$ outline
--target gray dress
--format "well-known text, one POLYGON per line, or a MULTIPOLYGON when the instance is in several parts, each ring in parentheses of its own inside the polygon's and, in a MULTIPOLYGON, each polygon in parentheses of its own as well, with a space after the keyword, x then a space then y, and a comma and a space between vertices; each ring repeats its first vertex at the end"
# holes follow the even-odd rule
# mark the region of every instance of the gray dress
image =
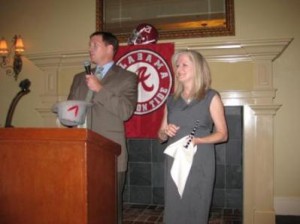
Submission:
MULTIPOLYGON (((181 199, 175 184, 170 174, 170 170, 173 162, 173 158, 166 155, 165 184, 165 205, 164 220, 166 224, 204 224, 208 223, 208 218, 215 175, 215 155, 214 144, 202 144, 197 146, 197 150, 195 154, 192 166, 185 187, 183 194, 181 199)), ((185 136, 189 135, 192 131, 195 125, 196 120, 200 120, 200 125, 196 131, 195 137, 207 136, 213 131, 213 121, 211 117, 209 109, 212 98, 218 93, 214 90, 210 89, 201 101, 194 100, 188 104, 181 98, 175 101, 171 95, 167 100, 168 118, 168 123, 172 123, 178 125, 180 128, 175 137, 169 139, 168 144, 169 145, 185 136)))

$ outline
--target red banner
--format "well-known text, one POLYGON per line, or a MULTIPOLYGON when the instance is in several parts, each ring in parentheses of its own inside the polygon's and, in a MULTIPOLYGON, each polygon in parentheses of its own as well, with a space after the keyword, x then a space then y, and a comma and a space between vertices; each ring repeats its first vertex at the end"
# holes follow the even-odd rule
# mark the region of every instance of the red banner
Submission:
POLYGON ((171 57, 174 52, 174 44, 170 43, 164 43, 162 44, 136 45, 130 46, 120 46, 117 54, 115 60, 118 65, 137 74, 138 76, 138 100, 136 110, 131 118, 125 123, 126 133, 126 137, 131 138, 157 138, 157 132, 160 126, 163 115, 163 111, 165 102, 172 89, 173 79, 171 69, 171 57))

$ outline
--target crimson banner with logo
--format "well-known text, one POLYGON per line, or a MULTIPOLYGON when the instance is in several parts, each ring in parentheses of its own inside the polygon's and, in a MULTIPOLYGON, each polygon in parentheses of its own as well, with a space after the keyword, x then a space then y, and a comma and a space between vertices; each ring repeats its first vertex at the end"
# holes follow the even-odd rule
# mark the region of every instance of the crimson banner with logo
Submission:
POLYGON ((135 45, 129 46, 120 46, 117 54, 115 58, 116 63, 123 68, 132 71, 138 75, 138 100, 136 109, 133 116, 125 123, 126 133, 126 138, 157 138, 157 133, 163 117, 164 107, 165 102, 172 89, 173 77, 172 79, 171 57, 174 52, 174 43, 163 43, 161 44, 135 45))

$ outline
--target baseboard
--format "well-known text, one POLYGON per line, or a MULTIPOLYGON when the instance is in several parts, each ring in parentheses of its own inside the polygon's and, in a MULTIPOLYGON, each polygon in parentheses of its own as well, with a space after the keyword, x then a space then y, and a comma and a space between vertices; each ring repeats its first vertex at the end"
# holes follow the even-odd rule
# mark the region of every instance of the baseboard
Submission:
POLYGON ((300 216, 300 198, 292 197, 275 197, 274 200, 274 206, 276 215, 287 215, 296 216, 300 216))

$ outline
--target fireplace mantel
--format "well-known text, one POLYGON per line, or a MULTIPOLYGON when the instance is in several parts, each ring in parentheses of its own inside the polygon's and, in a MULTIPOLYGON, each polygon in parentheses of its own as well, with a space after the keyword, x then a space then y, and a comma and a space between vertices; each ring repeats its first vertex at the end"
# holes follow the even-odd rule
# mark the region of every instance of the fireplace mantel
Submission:
MULTIPOLYGON (((241 40, 209 41, 201 41, 198 39, 189 39, 188 42, 184 39, 179 39, 174 41, 176 51, 177 50, 184 49, 188 49, 200 51, 207 59, 208 61, 227 62, 252 61, 255 60, 268 60, 273 61, 280 56, 287 46, 291 43, 292 39, 290 38, 282 38, 280 39, 272 39, 250 40, 241 40)), ((75 67, 82 67, 82 62, 88 58, 88 52, 85 50, 78 50, 74 51, 45 52, 26 54, 25 56, 40 68, 59 67, 66 67, 70 66, 75 67)), ((162 43, 167 41, 161 41, 162 43)))
MULTIPOLYGON (((275 104, 273 100, 276 96, 276 90, 273 86, 273 61, 277 59, 292 41, 291 37, 282 39, 245 40, 223 41, 203 41, 198 39, 178 40, 174 41, 176 50, 183 49, 191 49, 199 51, 210 61, 231 63, 233 62, 248 61, 254 64, 253 71, 254 82, 252 91, 234 90, 222 91, 221 94, 224 105, 228 106, 235 105, 240 105, 244 107, 244 130, 244 143, 243 147, 244 153, 244 169, 243 174, 244 178, 243 219, 243 224, 275 224, 274 197, 274 121, 274 117, 280 105, 275 104)), ((36 109, 44 120, 44 125, 48 127, 56 126, 55 121, 56 117, 50 110, 52 105, 57 101, 64 98, 66 96, 59 96, 57 91, 58 85, 57 81, 60 74, 60 69, 68 67, 82 69, 82 63, 88 56, 87 52, 83 51, 75 51, 71 52, 57 52, 29 54, 25 56, 43 71, 45 87, 43 95, 41 96, 43 105, 36 109)))

